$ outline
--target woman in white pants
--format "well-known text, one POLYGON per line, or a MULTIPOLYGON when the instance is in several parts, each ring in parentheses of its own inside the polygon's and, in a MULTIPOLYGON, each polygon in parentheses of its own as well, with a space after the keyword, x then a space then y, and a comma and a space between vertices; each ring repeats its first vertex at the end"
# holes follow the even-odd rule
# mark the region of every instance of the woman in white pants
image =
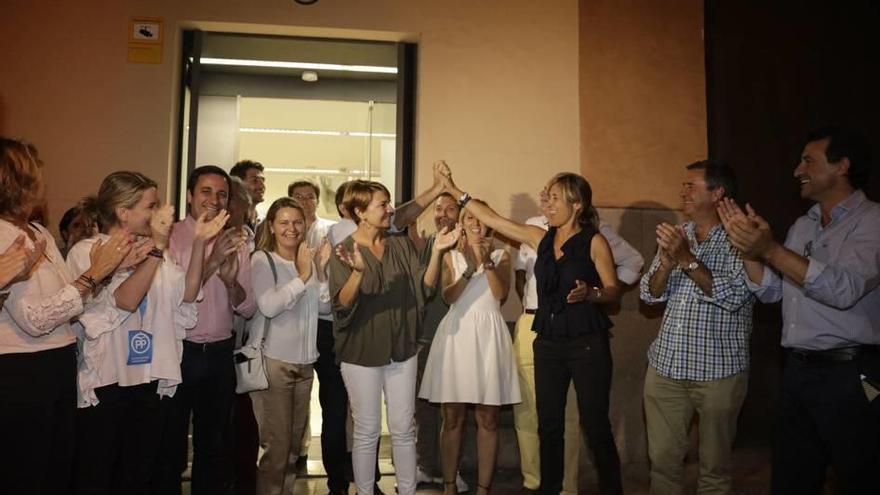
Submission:
POLYGON ((381 429, 381 398, 384 390, 399 495, 415 494, 416 453, 413 421, 417 364, 416 330, 425 298, 435 290, 438 281, 442 254, 457 242, 460 229, 444 230, 438 234, 427 266, 421 266, 416 249, 407 235, 389 235, 393 208, 388 190, 380 182, 358 181, 349 186, 344 205, 358 226, 356 232, 337 245, 337 256, 330 261, 330 291, 332 296, 336 341, 336 352, 349 396, 354 424, 352 458, 355 481, 358 495, 373 494, 376 449, 381 429))
POLYGON ((259 225, 256 241, 257 250, 251 257, 251 278, 258 310, 248 324, 249 332, 248 345, 262 348, 269 389, 252 392, 251 398, 259 432, 260 454, 257 463, 257 493, 261 495, 280 495, 292 492, 296 474, 296 461, 299 456, 301 440, 308 421, 309 404, 313 380, 313 363, 318 359, 317 342, 318 313, 330 310, 325 268, 330 252, 328 244, 316 254, 316 267, 306 237, 305 215, 301 206, 292 198, 283 197, 272 203, 265 220, 259 225))

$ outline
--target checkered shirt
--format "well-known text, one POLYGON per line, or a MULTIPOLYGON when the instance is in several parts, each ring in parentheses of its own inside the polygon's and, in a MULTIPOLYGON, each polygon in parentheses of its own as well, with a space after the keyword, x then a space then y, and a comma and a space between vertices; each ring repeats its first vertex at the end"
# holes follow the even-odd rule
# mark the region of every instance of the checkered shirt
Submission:
POLYGON ((670 379, 704 381, 717 380, 749 369, 749 339, 752 328, 752 312, 755 299, 747 285, 742 261, 738 252, 728 241, 726 233, 721 225, 714 227, 702 243, 697 242, 694 222, 687 222, 682 226, 688 240, 691 251, 712 273, 712 296, 706 295, 689 276, 676 266, 670 274, 665 292, 657 299, 650 294, 649 280, 660 267, 659 254, 655 257, 648 272, 642 277, 640 285, 640 298, 648 304, 666 303, 661 329, 657 337, 648 350, 648 362, 661 375, 670 379))

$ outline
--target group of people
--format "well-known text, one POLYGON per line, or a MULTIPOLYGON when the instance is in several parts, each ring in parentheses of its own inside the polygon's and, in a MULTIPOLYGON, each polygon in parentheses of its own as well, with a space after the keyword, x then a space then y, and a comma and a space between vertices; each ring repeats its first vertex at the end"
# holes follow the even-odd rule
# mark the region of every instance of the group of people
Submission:
MULTIPOLYGON (((12 493, 179 493, 188 455, 187 434, 192 424, 192 493, 291 493, 308 430, 311 389, 317 375, 322 414, 321 449, 330 493, 379 493, 377 456, 384 396, 398 493, 413 495, 419 482, 439 483, 447 495, 469 490, 458 472, 468 407, 475 409, 477 458, 476 494, 490 494, 498 449, 498 417, 501 406, 513 404, 524 490, 550 494, 577 493, 578 451, 582 437, 592 453, 601 493, 623 493, 621 467, 609 416, 613 364, 607 310, 641 274, 643 257, 597 217, 588 180, 572 172, 554 175, 540 194, 541 216, 522 223, 505 218, 461 188, 444 162, 434 163, 432 186, 396 209, 389 191, 377 181, 347 181, 335 191, 339 223, 318 217, 319 186, 295 181, 260 220, 255 211, 266 190, 262 164, 242 161, 229 172, 212 165, 196 168, 187 181, 188 216, 175 224, 173 207, 160 205, 155 181, 136 172, 113 172, 62 221, 66 260, 45 228, 29 219, 45 193, 36 148, 4 137, 0 141, 0 419, 6 426, 0 481, 12 493), (236 395, 235 360, 260 357, 266 386, 236 395), (513 282, 524 306, 512 338, 500 310, 513 282), (413 226, 417 216, 431 206, 437 232, 427 237, 413 226), (521 245, 515 261, 495 242, 495 233, 521 245)), ((747 388, 753 304, 783 300, 785 363, 774 438, 772 492, 797 494, 821 492, 829 463, 842 493, 870 493, 880 456, 880 207, 861 192, 871 172, 867 144, 855 132, 829 127, 809 135, 794 175, 803 197, 817 204, 790 229, 785 244, 775 241, 768 222, 750 206, 739 207, 734 169, 719 161, 706 160, 687 165, 680 194, 685 223, 656 226, 657 252, 638 285, 646 304, 666 303, 661 329, 648 350, 644 394, 652 493, 680 493, 693 416, 699 415, 699 492, 731 493, 731 449, 747 388)))

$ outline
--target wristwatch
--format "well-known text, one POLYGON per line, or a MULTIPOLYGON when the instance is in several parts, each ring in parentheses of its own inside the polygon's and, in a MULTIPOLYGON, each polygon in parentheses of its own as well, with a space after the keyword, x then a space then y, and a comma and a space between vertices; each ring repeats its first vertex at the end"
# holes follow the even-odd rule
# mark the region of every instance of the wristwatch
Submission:
POLYGON ((682 271, 686 273, 690 273, 696 270, 699 266, 699 261, 695 260, 685 265, 681 266, 682 271))
POLYGON ((483 269, 486 270, 493 270, 496 268, 496 264, 493 261, 489 260, 490 261, 485 261, 482 265, 483 269))
POLYGON ((462 208, 472 199, 470 194, 466 192, 464 192, 457 201, 458 207, 462 208))

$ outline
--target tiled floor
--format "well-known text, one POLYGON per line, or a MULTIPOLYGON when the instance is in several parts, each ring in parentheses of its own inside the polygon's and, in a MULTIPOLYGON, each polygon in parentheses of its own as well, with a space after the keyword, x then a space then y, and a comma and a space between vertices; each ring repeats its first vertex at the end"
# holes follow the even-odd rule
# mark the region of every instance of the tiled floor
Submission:
MULTIPOLYGON (((769 450, 762 447, 739 447, 734 452, 734 495, 757 495, 769 493, 770 468, 769 450)), ((319 442, 313 442, 313 447, 308 464, 309 475, 300 477, 297 481, 294 490, 294 495, 323 495, 327 493, 326 480, 322 475, 323 471, 320 461, 319 442)), ((649 484, 647 465, 643 463, 629 463, 623 465, 624 492, 633 495, 643 495, 648 493, 649 484)), ((520 473, 514 470, 497 470, 493 485, 492 493, 500 495, 520 494, 522 479, 520 473)), ((386 495, 395 495, 393 469, 389 460, 390 452, 384 439, 380 455, 380 470, 384 475, 378 484, 386 495)), ((594 494, 598 492, 594 473, 585 469, 580 475, 580 494, 594 494)), ((689 460, 685 467, 685 478, 688 488, 685 493, 695 493, 698 466, 695 460, 689 460)), ((439 494, 443 491, 441 485, 423 485, 417 491, 418 495, 439 494)), ((475 487, 475 472, 463 469, 462 475, 466 481, 475 487)), ((188 483, 185 483, 184 494, 189 494, 188 483)), ((353 484, 350 489, 350 494, 355 494, 353 484)), ((826 493, 832 493, 830 486, 826 493)))

